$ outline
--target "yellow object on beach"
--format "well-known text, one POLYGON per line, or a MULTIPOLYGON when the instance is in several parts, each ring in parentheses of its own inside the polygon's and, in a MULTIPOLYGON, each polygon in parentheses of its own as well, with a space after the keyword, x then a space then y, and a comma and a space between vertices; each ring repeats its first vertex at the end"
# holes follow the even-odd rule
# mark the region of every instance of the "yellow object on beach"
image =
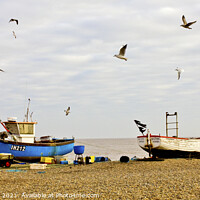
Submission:
POLYGON ((90 161, 91 163, 95 162, 95 156, 89 156, 91 157, 90 161))
POLYGON ((90 163, 94 163, 95 161, 95 156, 87 156, 85 157, 84 158, 85 163, 86 161, 86 157, 90 157, 89 161, 90 163))
POLYGON ((40 162, 41 163, 50 164, 54 164, 55 163, 55 159, 51 157, 41 157, 40 162))
POLYGON ((68 164, 73 164, 74 162, 75 161, 69 160, 68 159, 68 164))
POLYGON ((65 161, 69 159, 66 158, 60 158, 60 161, 65 161))
POLYGON ((10 153, 0 153, 0 160, 13 159, 15 157, 10 153))

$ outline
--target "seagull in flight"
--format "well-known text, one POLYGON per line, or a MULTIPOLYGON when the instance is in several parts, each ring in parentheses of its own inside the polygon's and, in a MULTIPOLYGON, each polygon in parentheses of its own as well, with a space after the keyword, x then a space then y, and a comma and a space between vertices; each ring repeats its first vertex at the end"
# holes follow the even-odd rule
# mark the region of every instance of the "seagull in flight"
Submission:
POLYGON ((65 109, 64 112, 66 113, 66 117, 70 112, 70 107, 68 107, 66 111, 65 109))
POLYGON ((16 19, 10 19, 9 23, 10 22, 14 22, 15 21, 18 26, 18 20, 16 19))
POLYGON ((187 23, 187 22, 184 15, 182 17, 183 24, 181 26, 188 29, 193 29, 189 27, 191 26, 191 25, 197 22, 195 21, 191 22, 187 23))
POLYGON ((13 36, 15 37, 16 40, 16 35, 14 31, 11 32, 13 32, 13 36))
POLYGON ((178 67, 174 70, 178 72, 178 81, 180 78, 180 76, 183 71, 184 73, 184 69, 178 68, 178 67))
POLYGON ((116 57, 120 59, 125 59, 123 60, 127 61, 127 58, 124 57, 127 46, 127 44, 123 46, 120 50, 118 55, 114 55, 114 57, 116 57))
POLYGON ((0 69, 0 72, 4 72, 4 70, 0 69))

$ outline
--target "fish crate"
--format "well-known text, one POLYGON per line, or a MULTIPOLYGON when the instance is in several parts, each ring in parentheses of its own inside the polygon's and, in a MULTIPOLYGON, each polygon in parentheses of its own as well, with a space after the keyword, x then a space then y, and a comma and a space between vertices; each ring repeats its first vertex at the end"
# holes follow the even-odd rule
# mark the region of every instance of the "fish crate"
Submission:
POLYGON ((68 164, 68 161, 67 160, 64 160, 60 161, 60 164, 68 164))
POLYGON ((72 160, 68 160, 68 164, 74 164, 74 161, 72 160))
POLYGON ((54 157, 56 164, 60 164, 62 160, 63 161, 67 161, 68 159, 68 157, 66 156, 54 156, 54 157))
POLYGON ((42 164, 32 163, 34 164, 30 164, 30 169, 46 169, 47 164, 42 164))
POLYGON ((55 159, 52 157, 41 157, 40 162, 40 163, 49 164, 55 164, 55 159))

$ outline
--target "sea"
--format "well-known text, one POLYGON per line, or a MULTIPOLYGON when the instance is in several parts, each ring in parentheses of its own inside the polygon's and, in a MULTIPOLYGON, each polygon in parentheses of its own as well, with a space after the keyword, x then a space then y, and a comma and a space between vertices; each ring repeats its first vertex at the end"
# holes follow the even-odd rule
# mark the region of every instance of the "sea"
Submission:
MULTIPOLYGON (((141 158, 148 157, 148 153, 141 149, 138 144, 136 138, 107 138, 105 139, 75 139, 75 146, 82 145, 86 146, 85 147, 84 156, 93 156, 97 157, 101 156, 103 157, 107 157, 113 161, 119 161, 122 155, 123 156, 128 156, 130 159, 135 156, 139 158, 141 158)), ((75 158, 75 154, 76 153, 72 152, 68 154, 67 155, 67 156, 69 160, 73 160, 75 158)))

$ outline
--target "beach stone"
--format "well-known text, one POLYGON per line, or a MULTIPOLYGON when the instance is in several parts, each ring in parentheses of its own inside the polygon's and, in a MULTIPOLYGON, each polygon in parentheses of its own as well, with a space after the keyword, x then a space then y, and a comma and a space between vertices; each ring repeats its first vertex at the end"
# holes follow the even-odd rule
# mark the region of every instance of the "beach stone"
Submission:
POLYGON ((133 199, 137 200, 142 199, 154 200, 173 199, 184 199, 195 200, 200 199, 200 159, 194 159, 189 160, 183 159, 167 159, 163 162, 131 161, 125 164, 118 161, 110 162, 94 163, 91 165, 84 165, 80 166, 52 164, 47 166, 44 173, 38 173, 39 170, 31 170, 25 166, 23 168, 19 165, 13 164, 10 169, 18 169, 22 171, 11 172, 7 172, 5 168, 1 168, 0 175, 0 181, 2 194, 0 194, 0 199, 4 199, 3 194, 15 194, 18 196, 12 199, 40 199, 38 198, 22 198, 23 193, 28 195, 35 194, 41 194, 51 197, 53 194, 53 198, 48 199, 68 199, 61 195, 68 194, 72 196, 76 194, 86 195, 98 195, 98 198, 73 198, 76 199, 133 199), (60 197, 55 198, 56 195, 60 197))

